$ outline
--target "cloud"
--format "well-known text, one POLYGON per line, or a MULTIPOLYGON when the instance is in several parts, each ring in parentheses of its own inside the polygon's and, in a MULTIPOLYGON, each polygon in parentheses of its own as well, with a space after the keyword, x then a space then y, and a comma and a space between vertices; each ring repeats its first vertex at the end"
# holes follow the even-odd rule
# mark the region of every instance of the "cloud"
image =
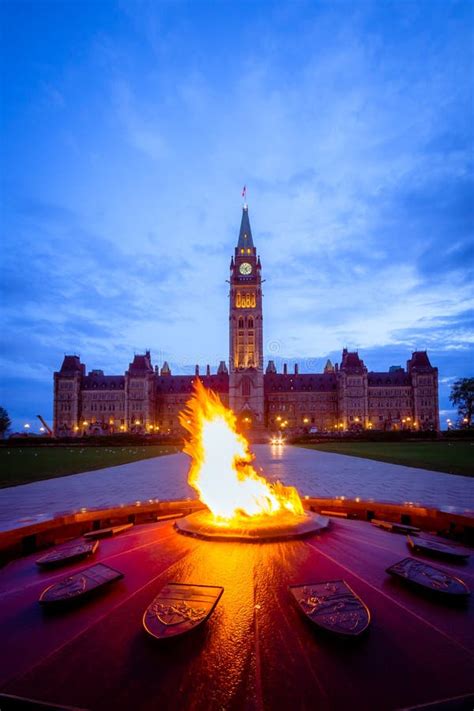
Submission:
MULTIPOLYGON (((228 4, 206 7, 148 3, 118 5, 111 14, 72 23, 57 15, 32 13, 32 26, 21 26, 22 63, 16 86, 26 89, 8 97, 5 137, 7 171, 3 276, 3 331, 7 336, 1 362, 5 375, 45 382, 66 351, 79 352, 89 366, 122 373, 134 352, 150 347, 158 360, 165 358, 183 369, 195 362, 216 364, 227 356, 228 265, 238 232, 240 186, 247 183, 253 235, 262 258, 265 281, 265 342, 279 344, 279 354, 322 367, 328 354, 335 358, 343 345, 359 349, 375 371, 391 365, 389 354, 403 363, 414 348, 427 348, 443 379, 470 372, 473 352, 472 207, 472 64, 466 8, 462 4, 347 5, 311 3, 254 6, 251 17, 228 4), (60 29, 61 46, 51 47, 36 30, 39 19, 60 29)), ((450 381, 442 381, 444 399, 450 381)))

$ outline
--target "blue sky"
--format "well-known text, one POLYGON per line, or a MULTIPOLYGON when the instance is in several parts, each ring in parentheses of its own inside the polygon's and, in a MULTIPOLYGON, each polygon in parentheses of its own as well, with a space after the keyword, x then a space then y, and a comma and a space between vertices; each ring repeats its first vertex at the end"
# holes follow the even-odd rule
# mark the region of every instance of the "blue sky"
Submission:
POLYGON ((473 4, 448 0, 356 2, 40 2, 2 2, 2 28, 2 339, 0 400, 20 427, 39 413, 52 417, 52 372, 60 366, 64 353, 79 353, 88 367, 123 374, 134 353, 150 348, 154 362, 170 361, 179 373, 196 364, 215 364, 228 357, 228 265, 239 231, 242 184, 247 184, 251 224, 266 278, 264 307, 266 355, 283 360, 299 360, 302 370, 320 370, 328 356, 337 359, 343 346, 358 349, 371 371, 405 363, 413 349, 428 349, 433 364, 439 366, 442 416, 447 417, 449 385, 456 377, 472 375, 473 347, 473 4))

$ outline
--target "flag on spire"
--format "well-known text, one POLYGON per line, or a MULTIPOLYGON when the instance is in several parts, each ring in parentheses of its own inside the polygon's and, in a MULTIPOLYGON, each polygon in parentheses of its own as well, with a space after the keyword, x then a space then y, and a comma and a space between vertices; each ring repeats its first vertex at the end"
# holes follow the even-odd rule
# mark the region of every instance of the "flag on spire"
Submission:
POLYGON ((246 189, 247 191, 246 185, 244 185, 242 191, 242 196, 244 199, 245 201, 246 195, 246 189))

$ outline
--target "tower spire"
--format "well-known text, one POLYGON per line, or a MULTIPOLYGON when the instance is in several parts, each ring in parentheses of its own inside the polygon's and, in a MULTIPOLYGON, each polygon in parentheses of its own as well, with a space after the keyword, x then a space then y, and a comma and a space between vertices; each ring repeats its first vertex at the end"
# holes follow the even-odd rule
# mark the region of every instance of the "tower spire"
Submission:
POLYGON ((245 203, 242 209, 242 216, 237 247, 239 251, 242 248, 246 249, 249 248, 254 249, 252 234, 250 224, 248 212, 248 207, 245 203))

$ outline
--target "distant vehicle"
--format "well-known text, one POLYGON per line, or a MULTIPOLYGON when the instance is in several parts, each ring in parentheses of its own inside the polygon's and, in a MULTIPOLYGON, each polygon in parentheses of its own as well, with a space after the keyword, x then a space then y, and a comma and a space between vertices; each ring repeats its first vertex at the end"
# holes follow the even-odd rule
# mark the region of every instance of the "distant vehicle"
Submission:
POLYGON ((317 434, 318 432, 318 428, 313 426, 309 428, 308 433, 311 434, 317 434))
POLYGON ((280 435, 276 435, 278 436, 273 436, 270 441, 272 445, 276 445, 280 446, 284 445, 285 441, 283 437, 280 435))

